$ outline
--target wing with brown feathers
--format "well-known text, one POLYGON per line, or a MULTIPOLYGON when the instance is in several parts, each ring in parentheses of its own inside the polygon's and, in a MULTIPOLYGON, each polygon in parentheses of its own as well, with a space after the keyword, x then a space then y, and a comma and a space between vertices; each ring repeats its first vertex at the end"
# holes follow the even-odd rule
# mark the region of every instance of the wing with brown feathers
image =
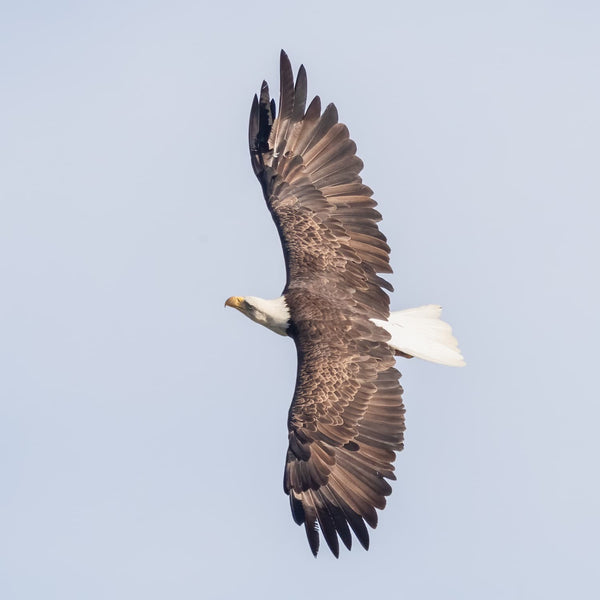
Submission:
POLYGON ((284 292, 291 316, 291 334, 298 351, 298 372, 295 392, 288 419, 289 442, 283 487, 289 496, 294 520, 305 526, 311 550, 316 554, 320 545, 317 524, 334 555, 339 556, 338 536, 349 549, 352 542, 351 529, 366 549, 370 539, 364 522, 375 528, 377 520, 376 508, 382 509, 391 489, 386 479, 394 479, 393 466, 396 451, 403 449, 404 411, 393 351, 388 346, 389 335, 371 322, 371 318, 386 319, 389 315, 389 297, 383 288, 392 291, 391 285, 377 274, 391 272, 388 246, 376 223, 381 219, 370 189, 362 183, 359 173, 363 166, 345 125, 338 123, 337 111, 332 103, 322 113, 318 96, 306 107, 307 86, 305 69, 301 66, 295 82, 287 55, 282 51, 280 103, 278 118, 266 82, 262 86, 260 98, 255 96, 250 115, 249 138, 252 163, 280 235, 286 262, 287 280, 284 292))

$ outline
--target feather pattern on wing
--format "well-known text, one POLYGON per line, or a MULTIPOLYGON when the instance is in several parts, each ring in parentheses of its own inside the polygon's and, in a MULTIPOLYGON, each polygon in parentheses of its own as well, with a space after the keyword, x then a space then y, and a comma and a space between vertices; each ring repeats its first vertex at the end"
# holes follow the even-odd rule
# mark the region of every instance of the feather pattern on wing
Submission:
POLYGON ((363 166, 345 125, 338 122, 337 110, 332 103, 322 112, 318 96, 306 108, 307 92, 306 71, 301 66, 295 81, 287 55, 282 51, 279 115, 275 116, 275 108, 265 81, 259 97, 255 96, 250 115, 249 140, 252 163, 281 239, 285 258, 287 278, 284 294, 291 316, 290 336, 294 339, 299 357, 296 387, 288 419, 289 442, 283 483, 296 523, 304 524, 311 549, 315 555, 319 547, 319 529, 332 552, 338 557, 340 540, 350 549, 352 541, 351 530, 366 549, 370 541, 365 523, 374 528, 377 523, 376 509, 382 509, 391 489, 386 479, 393 479, 395 451, 403 449, 404 411, 393 350, 388 346, 389 334, 369 319, 388 319, 391 287, 378 273, 390 273, 389 248, 377 225, 381 218, 369 188, 363 184, 359 174, 363 166))

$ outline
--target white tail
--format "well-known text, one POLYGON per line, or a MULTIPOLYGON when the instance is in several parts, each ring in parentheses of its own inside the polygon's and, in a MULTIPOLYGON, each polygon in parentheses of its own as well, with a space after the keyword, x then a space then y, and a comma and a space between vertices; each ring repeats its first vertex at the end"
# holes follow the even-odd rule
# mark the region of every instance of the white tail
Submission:
POLYGON ((409 355, 433 362, 450 366, 465 366, 465 361, 459 350, 457 341, 453 335, 450 325, 440 319, 442 307, 435 305, 428 305, 415 308, 392 312, 387 322, 376 319, 371 319, 375 324, 383 328, 392 336, 389 345, 394 349, 409 355))

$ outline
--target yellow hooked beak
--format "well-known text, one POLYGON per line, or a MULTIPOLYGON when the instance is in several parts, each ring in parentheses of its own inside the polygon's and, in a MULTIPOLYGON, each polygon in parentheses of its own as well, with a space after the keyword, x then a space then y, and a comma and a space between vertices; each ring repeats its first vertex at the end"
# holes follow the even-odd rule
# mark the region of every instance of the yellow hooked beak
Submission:
POLYGON ((242 305, 244 301, 244 297, 229 297, 225 302, 225 307, 228 306, 241 310, 242 305))

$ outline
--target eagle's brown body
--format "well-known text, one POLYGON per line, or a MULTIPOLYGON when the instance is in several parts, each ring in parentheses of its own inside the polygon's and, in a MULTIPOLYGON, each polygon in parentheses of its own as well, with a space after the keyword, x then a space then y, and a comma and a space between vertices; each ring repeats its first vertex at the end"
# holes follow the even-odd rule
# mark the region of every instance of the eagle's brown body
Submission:
POLYGON ((332 552, 338 557, 340 540, 351 549, 352 531, 363 546, 369 548, 367 524, 374 528, 377 523, 376 509, 383 509, 392 488, 386 480, 394 479, 394 453, 403 448, 404 410, 395 356, 418 357, 445 365, 462 366, 464 361, 449 325, 440 320, 441 306, 431 305, 390 313, 388 293, 393 288, 379 273, 391 273, 388 244, 377 226, 381 218, 371 192, 358 175, 363 166, 345 126, 339 123, 335 107, 331 104, 322 112, 318 96, 306 108, 307 88, 305 69, 301 66, 295 81, 289 60, 282 51, 280 105, 278 116, 266 82, 252 104, 249 131, 251 161, 282 242, 288 278, 282 296, 271 301, 250 296, 229 298, 226 303, 276 333, 292 337, 297 348, 298 366, 296 386, 288 420, 289 440, 283 486, 289 496, 294 520, 305 527, 311 550, 316 555, 319 548, 319 529, 332 552))
POLYGON ((287 281, 283 294, 290 311, 290 335, 295 341, 298 354, 298 377, 288 420, 289 440, 283 488, 289 494, 295 522, 304 523, 311 548, 315 555, 320 545, 316 522, 334 554, 338 555, 338 536, 350 549, 352 529, 363 546, 368 548, 369 538, 364 522, 375 528, 377 521, 376 508, 382 509, 391 490, 385 479, 394 479, 393 466, 396 451, 403 449, 404 411, 393 350, 388 344, 389 334, 369 320, 389 318, 389 297, 383 288, 392 289, 377 273, 390 273, 389 248, 377 224, 381 217, 369 190, 358 175, 363 166, 345 126, 337 122, 337 110, 330 104, 322 114, 318 96, 306 107, 306 73, 301 66, 295 83, 287 56, 282 52, 280 111, 276 118, 266 82, 252 106, 249 132, 252 163, 281 238, 286 261, 287 281))

